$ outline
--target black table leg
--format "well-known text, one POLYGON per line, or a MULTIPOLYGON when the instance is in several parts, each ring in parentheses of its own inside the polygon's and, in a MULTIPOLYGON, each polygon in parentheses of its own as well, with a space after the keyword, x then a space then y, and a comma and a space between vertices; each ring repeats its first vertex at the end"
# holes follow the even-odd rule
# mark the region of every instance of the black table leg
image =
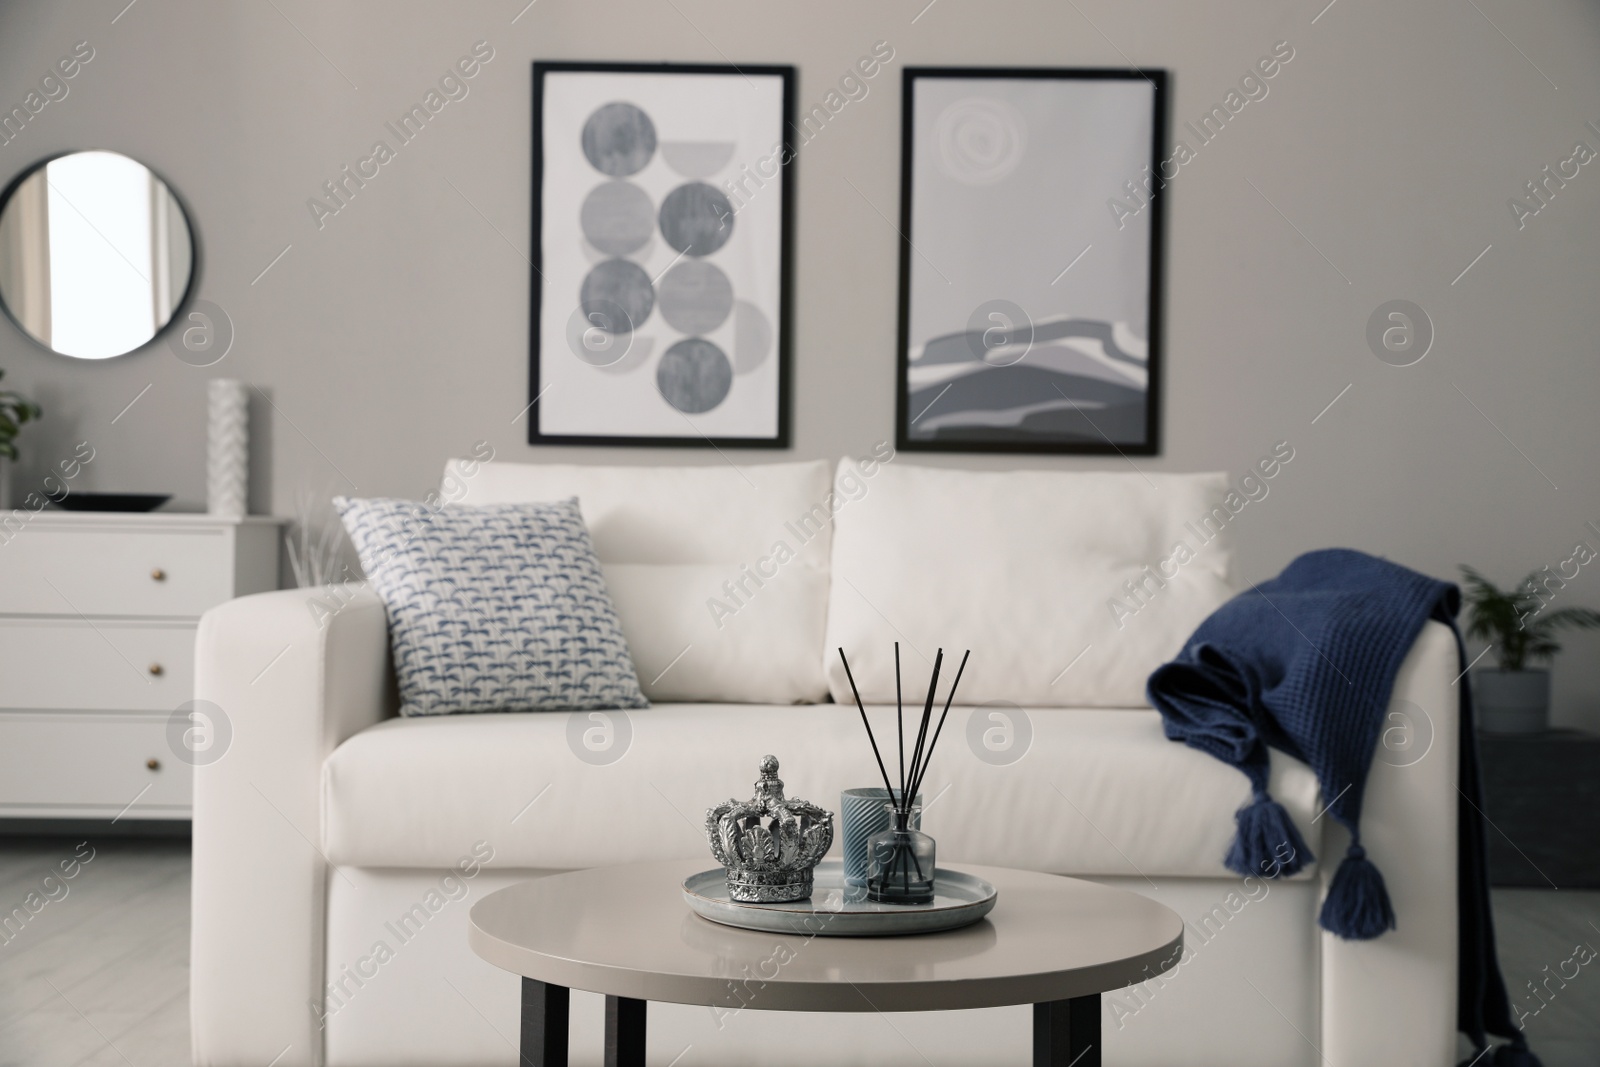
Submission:
POLYGON ((605 1067, 644 1067, 646 1034, 646 1001, 607 995, 606 1000, 605 1031, 605 1067))
POLYGON ((1101 999, 1099 993, 1067 1000, 1034 1004, 1033 1067, 1101 1067, 1101 999))
POLYGON ((567 987, 549 984, 525 977, 522 981, 521 1036, 520 1067, 567 1067, 570 993, 567 987))

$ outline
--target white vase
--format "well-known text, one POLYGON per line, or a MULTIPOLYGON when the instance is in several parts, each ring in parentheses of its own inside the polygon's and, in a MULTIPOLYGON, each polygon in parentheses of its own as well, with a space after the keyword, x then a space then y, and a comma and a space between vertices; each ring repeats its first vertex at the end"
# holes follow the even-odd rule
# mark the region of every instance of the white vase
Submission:
POLYGON ((208 512, 213 515, 238 518, 246 514, 248 475, 248 394, 245 385, 237 380, 215 379, 208 384, 208 435, 207 492, 208 512))

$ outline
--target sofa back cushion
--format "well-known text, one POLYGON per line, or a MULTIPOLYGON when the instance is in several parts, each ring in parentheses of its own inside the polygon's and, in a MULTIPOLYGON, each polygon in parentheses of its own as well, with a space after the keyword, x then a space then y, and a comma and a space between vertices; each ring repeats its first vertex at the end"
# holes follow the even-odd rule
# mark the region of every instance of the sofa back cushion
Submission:
POLYGON ((453 460, 446 467, 443 498, 468 504, 535 502, 577 496, 646 695, 652 700, 775 703, 812 702, 828 698, 821 658, 827 603, 831 524, 816 519, 814 510, 828 499, 830 476, 826 461, 733 467, 723 463, 692 467, 577 466, 453 460))
POLYGON ((836 517, 825 669, 835 701, 853 700, 836 648, 843 646, 865 702, 895 701, 894 642, 900 641, 906 705, 921 704, 936 648, 945 648, 948 666, 939 685, 943 694, 963 649, 973 650, 958 693, 962 705, 1007 701, 1021 706, 1142 707, 1148 673, 1175 654, 1199 622, 1237 591, 1232 579, 1231 518, 1243 505, 1224 475, 1045 471, 980 472, 910 466, 897 462, 883 466, 864 497, 836 517))

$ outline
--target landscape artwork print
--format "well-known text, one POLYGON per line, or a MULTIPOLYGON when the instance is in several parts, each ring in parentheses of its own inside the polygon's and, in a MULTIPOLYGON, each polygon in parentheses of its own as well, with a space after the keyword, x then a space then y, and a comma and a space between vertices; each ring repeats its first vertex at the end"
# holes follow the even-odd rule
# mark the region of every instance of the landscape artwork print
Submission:
POLYGON ((906 68, 903 96, 898 445, 911 450, 1151 455, 1159 452, 1159 300, 1162 197, 1157 150, 1163 122, 1165 79, 1162 71, 906 68))
POLYGON ((793 105, 793 67, 541 62, 534 64, 532 320, 529 426, 530 443, 786 447, 788 438, 788 254, 793 172, 786 134, 793 105))

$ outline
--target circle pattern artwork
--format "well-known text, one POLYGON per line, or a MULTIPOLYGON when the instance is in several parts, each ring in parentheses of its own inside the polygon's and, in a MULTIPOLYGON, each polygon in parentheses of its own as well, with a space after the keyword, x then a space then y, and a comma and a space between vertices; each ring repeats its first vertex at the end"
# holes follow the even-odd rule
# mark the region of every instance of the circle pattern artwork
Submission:
POLYGON ((713 264, 703 260, 687 259, 673 266, 660 281, 658 298, 661 314, 668 324, 682 333, 693 335, 707 334, 721 326, 732 310, 734 302, 732 285, 726 274, 713 264))
POLYGON ((709 255, 721 248, 732 235, 734 222, 733 209, 727 197, 711 185, 701 182, 690 182, 673 189, 662 202, 659 219, 662 236, 675 251, 698 257, 709 255))
POLYGON ((581 136, 582 149, 589 162, 602 173, 614 178, 627 177, 644 168, 655 154, 657 143, 656 131, 648 115, 635 105, 614 101, 596 109, 586 121, 581 136))
POLYGON ((735 142, 699 142, 669 141, 661 144, 660 148, 664 162, 672 169, 683 177, 693 179, 708 179, 726 167, 731 160, 736 147, 735 142))
POLYGON ((612 334, 628 333, 642 325, 648 318, 654 306, 655 296, 649 275, 639 265, 624 259, 615 258, 603 261, 592 269, 582 282, 580 293, 580 306, 585 318, 596 327, 612 334))
POLYGON ((626 181, 614 180, 598 184, 586 197, 580 210, 580 225, 585 238, 598 250, 610 256, 621 256, 643 247, 652 236, 655 224, 655 211, 648 194, 638 186, 626 181))
POLYGON ((1010 174, 1021 160, 1026 144, 1026 123, 1013 107, 1002 100, 989 98, 968 98, 951 103, 937 118, 936 129, 940 167, 951 178, 968 185, 989 185, 1000 181, 1010 174))
POLYGON ((657 387, 663 397, 672 407, 687 414, 699 414, 714 409, 727 397, 733 378, 732 364, 719 347, 704 338, 692 337, 677 342, 665 351, 657 367, 657 387))
POLYGON ((606 300, 600 300, 586 313, 582 307, 575 307, 568 319, 566 333, 569 348, 578 359, 590 366, 603 369, 615 367, 622 363, 635 348, 636 335, 630 330, 614 330, 612 325, 626 322, 627 318, 621 308, 606 300))
POLYGON ((738 300, 735 305, 733 354, 735 374, 745 374, 759 367, 767 358, 772 348, 774 333, 771 323, 758 307, 748 301, 738 300))

